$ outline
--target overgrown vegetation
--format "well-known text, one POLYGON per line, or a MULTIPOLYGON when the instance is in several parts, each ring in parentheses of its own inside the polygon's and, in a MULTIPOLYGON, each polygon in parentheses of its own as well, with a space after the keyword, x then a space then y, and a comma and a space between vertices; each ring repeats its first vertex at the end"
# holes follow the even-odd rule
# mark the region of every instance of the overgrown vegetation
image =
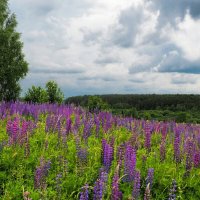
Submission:
MULTIPOLYGON (((125 116, 131 116, 140 119, 149 119, 163 121, 167 121, 169 120, 179 122, 196 123, 200 123, 200 95, 179 95, 181 94, 173 95, 136 95, 99 95, 98 97, 103 101, 107 103, 107 110, 111 111, 113 114, 125 116)), ((87 104, 89 96, 78 96, 76 97, 71 97, 65 100, 66 103, 73 103, 87 108, 87 104)))
POLYGON ((61 105, 49 104, 44 104, 38 105, 18 103, 0 103, 0 195, 2 200, 15 199, 57 199, 66 199, 70 200, 79 199, 103 199, 107 200, 114 199, 155 199, 153 200, 174 199, 195 200, 200 199, 200 184, 199 180, 200 166, 200 126, 189 124, 177 124, 173 122, 161 122, 138 120, 131 118, 126 118, 118 117, 106 112, 101 112, 93 114, 81 108, 61 105))

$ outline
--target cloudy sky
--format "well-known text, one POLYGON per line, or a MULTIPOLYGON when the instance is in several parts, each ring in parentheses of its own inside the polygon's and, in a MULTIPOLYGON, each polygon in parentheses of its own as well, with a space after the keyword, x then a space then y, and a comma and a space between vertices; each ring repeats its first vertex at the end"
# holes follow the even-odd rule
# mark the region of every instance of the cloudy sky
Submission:
POLYGON ((23 93, 32 85, 39 85, 44 86, 48 80, 55 80, 63 90, 66 97, 71 96, 87 94, 128 93, 200 93, 200 0, 101 0, 10 0, 9 2, 11 11, 16 13, 18 22, 18 26, 17 30, 22 34, 22 40, 24 43, 24 52, 29 63, 29 73, 26 78, 22 81, 23 93))

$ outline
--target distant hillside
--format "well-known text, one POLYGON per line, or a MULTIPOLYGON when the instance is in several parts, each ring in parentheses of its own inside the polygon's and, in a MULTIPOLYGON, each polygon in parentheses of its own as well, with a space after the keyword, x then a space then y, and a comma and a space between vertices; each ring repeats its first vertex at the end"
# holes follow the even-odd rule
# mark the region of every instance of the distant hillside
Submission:
MULTIPOLYGON (((160 109, 176 111, 185 111, 189 110, 189 111, 193 110, 195 111, 200 110, 200 95, 188 94, 190 95, 184 94, 166 94, 162 95, 154 94, 145 94, 147 95, 141 94, 112 94, 108 95, 96 95, 103 99, 103 101, 107 102, 112 109, 124 109, 135 108, 138 110, 153 110, 155 109, 160 110, 160 109)), ((76 105, 86 106, 87 104, 88 99, 89 95, 84 95, 86 96, 78 96, 67 98, 64 103, 72 103, 76 105)))

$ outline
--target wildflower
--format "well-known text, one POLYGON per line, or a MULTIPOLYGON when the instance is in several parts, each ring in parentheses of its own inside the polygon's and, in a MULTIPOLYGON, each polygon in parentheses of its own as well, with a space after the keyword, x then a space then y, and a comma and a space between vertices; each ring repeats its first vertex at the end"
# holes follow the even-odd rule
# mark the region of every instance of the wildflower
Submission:
POLYGON ((119 169, 117 169, 114 175, 112 182, 112 189, 111 200, 121 200, 122 198, 122 193, 119 189, 119 169))
POLYGON ((136 155, 135 151, 132 146, 128 144, 125 151, 124 166, 124 173, 126 176, 124 178, 125 181, 129 182, 133 181, 134 177, 136 162, 136 155))
POLYGON ((168 200, 175 200, 176 198, 176 193, 175 195, 176 191, 177 185, 175 180, 173 180, 172 183, 172 188, 170 190, 169 196, 168 200))
POLYGON ((194 154, 194 162, 193 160, 194 164, 195 169, 196 168, 200 166, 200 152, 198 151, 197 150, 194 154))
POLYGON ((178 163, 181 161, 180 154, 180 130, 176 128, 175 131, 174 146, 174 158, 177 164, 178 163))
POLYGON ((79 200, 89 200, 89 193, 88 188, 88 184, 85 185, 85 186, 81 188, 81 191, 79 200))
POLYGON ((134 178, 134 186, 132 194, 133 198, 136 200, 139 198, 140 194, 140 172, 138 171, 136 171, 134 178))
POLYGON ((107 175, 109 175, 105 172, 103 170, 100 174, 100 176, 95 183, 94 190, 94 195, 93 200, 101 200, 103 197, 103 193, 105 189, 105 185, 107 181, 107 175))
POLYGON ((146 181, 146 185, 150 184, 149 185, 150 189, 152 188, 153 184, 154 170, 153 168, 150 168, 149 167, 147 176, 146 181))
POLYGON ((147 123, 145 126, 145 147, 148 151, 149 153, 151 149, 151 129, 150 124, 147 123))
POLYGON ((103 158, 103 164, 105 168, 106 172, 108 172, 112 163, 113 157, 113 153, 114 151, 112 146, 108 144, 106 140, 104 138, 102 141, 102 147, 103 153, 102 158, 103 156, 102 160, 103 158))
POLYGON ((35 184, 34 184, 36 189, 45 189, 46 185, 46 177, 48 176, 48 172, 49 172, 51 166, 51 162, 50 161, 46 162, 45 162, 43 158, 41 158, 40 163, 40 165, 36 168, 35 175, 35 181, 34 179, 35 184))

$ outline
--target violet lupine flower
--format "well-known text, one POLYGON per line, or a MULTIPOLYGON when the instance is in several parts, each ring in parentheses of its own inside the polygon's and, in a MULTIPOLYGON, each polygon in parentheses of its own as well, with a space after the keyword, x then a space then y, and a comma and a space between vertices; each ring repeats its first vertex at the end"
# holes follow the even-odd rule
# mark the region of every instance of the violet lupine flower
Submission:
POLYGON ((87 142, 88 137, 91 135, 91 131, 92 125, 93 125, 91 120, 87 120, 84 122, 83 137, 87 142))
POLYGON ((46 177, 48 176, 48 172, 49 172, 51 166, 51 162, 49 161, 45 162, 45 161, 42 157, 40 161, 40 166, 37 167, 35 173, 35 178, 34 183, 35 189, 45 189, 46 187, 46 177))
POLYGON ((119 169, 120 168, 122 164, 122 160, 124 159, 125 149, 125 144, 123 143, 124 144, 120 144, 118 147, 117 152, 117 161, 119 165, 119 169))
POLYGON ((21 131, 20 129, 19 139, 18 139, 20 144, 22 144, 26 141, 27 135, 29 124, 27 121, 23 120, 22 122, 21 131))
POLYGON ((175 130, 174 146, 174 158, 177 164, 178 163, 181 161, 180 152, 180 131, 177 127, 175 130))
POLYGON ((124 174, 126 175, 123 180, 126 182, 130 182, 134 180, 134 176, 136 163, 136 153, 134 149, 131 145, 128 144, 125 151, 124 166, 124 174))
POLYGON ((151 128, 149 123, 146 123, 145 127, 144 131, 145 129, 145 147, 148 151, 149 153, 151 149, 151 128))
POLYGON ((95 114, 94 118, 94 122, 96 127, 96 137, 99 137, 100 124, 100 120, 96 114, 95 114))
POLYGON ((140 172, 138 171, 135 172, 134 181, 134 185, 132 195, 134 199, 135 200, 139 199, 140 193, 140 186, 141 188, 140 181, 140 172))
POLYGON ((66 121, 66 131, 67 135, 70 133, 72 124, 72 121, 69 117, 66 121))
POLYGON ((89 200, 89 190, 88 189, 89 187, 87 183, 85 186, 81 188, 81 191, 79 200, 89 200))
POLYGON ((186 142, 186 173, 189 173, 192 167, 193 161, 194 145, 193 139, 192 138, 188 138, 186 142))
POLYGON ((149 168, 148 171, 148 172, 146 180, 146 185, 148 185, 148 183, 151 190, 153 185, 154 169, 153 168, 149 168))
POLYGON ((113 153, 114 151, 112 146, 108 144, 106 140, 104 138, 102 141, 102 147, 103 153, 102 157, 103 161, 103 164, 105 168, 106 172, 108 172, 112 163, 113 157, 113 153))
POLYGON ((200 167, 200 152, 198 151, 196 151, 194 155, 194 162, 193 160, 194 164, 195 169, 196 168, 200 167))
POLYGON ((177 185, 175 180, 173 180, 172 183, 172 188, 170 190, 169 196, 168 200, 176 200, 176 196, 175 192, 176 194, 177 185))
POLYGON ((51 118, 49 114, 46 119, 46 123, 45 130, 46 132, 50 132, 51 122, 51 118))
POLYGON ((86 164, 87 163, 88 153, 87 149, 83 147, 81 147, 80 142, 80 138, 77 137, 76 140, 76 149, 78 161, 79 163, 77 164, 86 164))
POLYGON ((20 120, 17 116, 14 120, 14 121, 9 120, 7 124, 7 132, 9 136, 9 143, 10 145, 15 144, 17 144, 20 132, 20 120))
POLYGON ((119 188, 119 176, 118 172, 119 171, 115 172, 112 182, 112 189, 111 200, 121 200, 122 198, 122 193, 119 188))
POLYGON ((107 178, 108 174, 106 172, 102 171, 101 173, 100 171, 100 175, 99 180, 98 178, 94 185, 94 193, 93 200, 102 200, 104 191, 105 191, 106 181, 107 183, 107 178))

